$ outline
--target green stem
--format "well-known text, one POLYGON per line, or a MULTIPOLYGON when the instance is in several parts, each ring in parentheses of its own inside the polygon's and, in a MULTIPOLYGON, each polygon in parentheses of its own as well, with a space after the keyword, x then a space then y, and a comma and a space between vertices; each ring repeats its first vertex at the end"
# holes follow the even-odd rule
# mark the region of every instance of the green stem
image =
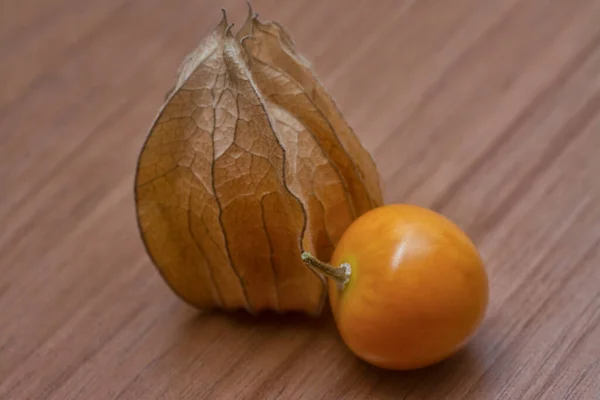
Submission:
POLYGON ((349 264, 345 263, 339 266, 340 267, 335 267, 319 260, 307 252, 303 252, 301 256, 304 263, 313 268, 319 271, 328 277, 335 280, 342 289, 345 288, 349 281, 351 276, 351 268, 349 264))

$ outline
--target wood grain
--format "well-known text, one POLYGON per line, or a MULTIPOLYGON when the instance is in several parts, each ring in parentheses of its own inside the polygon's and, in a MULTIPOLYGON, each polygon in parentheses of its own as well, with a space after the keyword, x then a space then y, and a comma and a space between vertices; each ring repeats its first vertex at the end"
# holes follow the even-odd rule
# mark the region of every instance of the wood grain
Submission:
POLYGON ((340 341, 328 312, 317 320, 297 315, 250 317, 245 314, 200 314, 173 296, 145 255, 136 227, 133 205, 133 172, 138 152, 181 60, 218 21, 220 7, 228 8, 231 19, 240 24, 247 10, 239 1, 203 2, 152 0, 142 1, 8 0, 0 8, 0 300, 0 399, 278 399, 600 399, 600 23, 600 2, 593 0, 461 0, 377 1, 295 1, 255 0, 253 6, 264 19, 275 19, 287 26, 381 169, 388 202, 410 202, 434 208, 457 222, 473 237, 485 258, 491 281, 491 303, 485 323, 469 346, 455 357, 433 367, 404 374, 379 370, 356 360, 340 341))

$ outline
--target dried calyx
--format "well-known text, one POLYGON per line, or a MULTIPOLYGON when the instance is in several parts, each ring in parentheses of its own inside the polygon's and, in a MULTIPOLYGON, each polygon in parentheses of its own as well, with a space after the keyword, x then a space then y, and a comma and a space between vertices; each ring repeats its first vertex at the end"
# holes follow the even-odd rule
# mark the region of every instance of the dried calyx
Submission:
POLYGON ((163 277, 178 295, 198 308, 246 309, 252 312, 268 309, 283 311, 296 310, 318 315, 325 299, 324 277, 304 265, 300 255, 306 250, 322 260, 328 260, 343 232, 355 218, 382 203, 378 174, 374 163, 319 82, 304 58, 298 54, 288 33, 277 22, 261 23, 251 11, 248 18, 235 37, 225 15, 217 26, 186 59, 180 68, 177 81, 152 127, 139 157, 135 187, 137 216, 144 243, 151 258, 163 277))

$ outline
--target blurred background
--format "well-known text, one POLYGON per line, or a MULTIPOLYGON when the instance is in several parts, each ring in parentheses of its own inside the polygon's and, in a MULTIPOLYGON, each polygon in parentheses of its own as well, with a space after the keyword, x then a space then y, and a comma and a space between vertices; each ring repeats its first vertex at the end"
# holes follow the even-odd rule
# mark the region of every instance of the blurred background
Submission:
POLYGON ((380 371, 356 361, 339 340, 329 316, 310 321, 298 316, 254 321, 246 317, 200 316, 171 294, 146 257, 137 232, 133 203, 133 175, 138 153, 181 61, 220 20, 220 8, 226 8, 231 21, 240 27, 248 11, 243 1, 173 0, 10 0, 0 2, 0 399, 285 398, 548 398, 596 399, 600 389, 599 311, 600 169, 600 3, 596 0, 462 0, 294 1, 256 0, 251 3, 262 20, 276 20, 288 28, 300 52, 309 59, 324 85, 379 166, 388 202, 416 203, 440 211, 461 225, 479 246, 489 269, 492 297, 487 321, 470 347, 454 359, 428 370, 399 375, 380 371))

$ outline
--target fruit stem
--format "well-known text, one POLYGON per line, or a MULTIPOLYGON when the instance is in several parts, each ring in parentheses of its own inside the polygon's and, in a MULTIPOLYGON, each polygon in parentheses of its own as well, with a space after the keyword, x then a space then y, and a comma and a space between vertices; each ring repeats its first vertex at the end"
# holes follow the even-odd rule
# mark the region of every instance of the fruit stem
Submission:
POLYGON ((347 286, 351 276, 351 268, 350 264, 346 263, 341 264, 338 268, 319 260, 307 252, 303 252, 301 256, 304 263, 311 267, 316 269, 330 278, 335 280, 340 288, 343 289, 347 286))

